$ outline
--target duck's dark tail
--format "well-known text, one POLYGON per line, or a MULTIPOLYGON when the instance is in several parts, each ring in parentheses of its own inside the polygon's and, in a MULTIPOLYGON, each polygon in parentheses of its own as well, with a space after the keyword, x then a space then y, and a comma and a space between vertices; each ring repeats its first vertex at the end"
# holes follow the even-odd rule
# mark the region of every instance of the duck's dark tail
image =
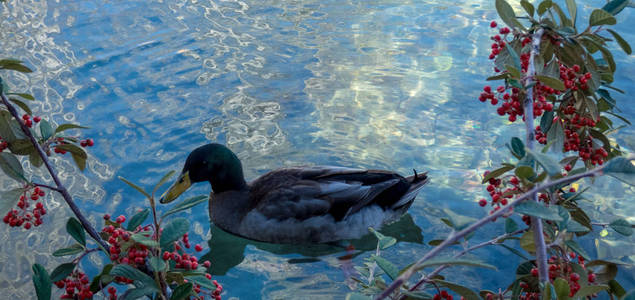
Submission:
POLYGON ((428 184, 429 179, 426 172, 419 174, 413 168, 414 175, 405 178, 410 183, 410 187, 406 192, 400 199, 400 200, 393 204, 392 208, 396 210, 408 209, 416 197, 419 192, 423 187, 427 182, 428 184))

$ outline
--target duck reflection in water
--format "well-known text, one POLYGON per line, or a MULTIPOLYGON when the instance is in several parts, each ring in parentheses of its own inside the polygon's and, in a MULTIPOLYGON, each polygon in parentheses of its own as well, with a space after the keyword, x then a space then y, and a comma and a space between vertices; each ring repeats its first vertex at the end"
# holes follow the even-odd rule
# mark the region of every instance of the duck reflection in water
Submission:
MULTIPOLYGON (((208 272, 213 275, 225 275, 229 270, 238 265, 245 259, 244 252, 247 245, 278 255, 289 255, 294 257, 288 259, 288 263, 310 263, 320 261, 321 257, 340 254, 338 258, 342 260, 349 259, 366 251, 375 251, 377 244, 377 238, 370 232, 359 239, 355 239, 321 244, 276 244, 254 241, 231 234, 212 224, 211 229, 211 238, 208 242, 210 251, 201 257, 200 261, 210 260, 211 266, 208 272), (298 258, 297 254, 303 257, 298 258)), ((414 222, 411 214, 406 214, 397 221, 384 226, 379 232, 387 236, 393 237, 399 242, 405 242, 423 244, 422 230, 414 222)))

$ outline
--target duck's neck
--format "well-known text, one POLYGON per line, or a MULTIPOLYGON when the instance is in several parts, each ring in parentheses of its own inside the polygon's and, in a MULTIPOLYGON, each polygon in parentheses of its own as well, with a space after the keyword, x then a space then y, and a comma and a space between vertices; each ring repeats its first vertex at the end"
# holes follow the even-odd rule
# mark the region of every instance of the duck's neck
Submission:
POLYGON ((209 179, 213 192, 217 194, 228 191, 239 191, 247 189, 247 185, 243 175, 242 166, 239 160, 237 160, 231 163, 224 164, 216 169, 209 179))

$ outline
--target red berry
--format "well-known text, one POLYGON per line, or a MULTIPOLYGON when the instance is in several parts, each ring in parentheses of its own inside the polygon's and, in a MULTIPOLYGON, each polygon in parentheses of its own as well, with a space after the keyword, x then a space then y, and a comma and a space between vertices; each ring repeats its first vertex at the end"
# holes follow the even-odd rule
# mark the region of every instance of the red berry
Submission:
POLYGON ((487 205, 487 200, 485 199, 480 199, 478 203, 479 203, 479 206, 483 207, 487 205))
POLYGON ((576 273, 571 273, 570 276, 571 281, 577 282, 580 278, 580 275, 576 273))
POLYGON ((535 277, 539 276, 538 275, 538 269, 536 268, 532 268, 531 271, 531 275, 535 277))
POLYGON ((23 121, 24 119, 25 121, 30 119, 30 116, 28 114, 24 114, 22 117, 23 121))
POLYGON ((86 140, 87 147, 88 146, 93 146, 94 144, 94 143, 93 139, 90 138, 86 140))
POLYGON ((194 248, 195 248, 195 251, 199 252, 203 250, 203 247, 201 246, 202 245, 196 244, 194 248))
POLYGON ((491 29, 492 28, 495 28, 497 25, 498 24, 494 21, 493 20, 490 24, 491 29))
POLYGON ((588 275, 588 279, 587 277, 589 283, 591 283, 595 282, 596 278, 596 275, 593 273, 589 273, 588 275))
POLYGON ((41 121, 41 117, 39 116, 35 116, 33 119, 34 122, 37 123, 40 121, 41 121))
POLYGON ((203 265, 205 268, 209 268, 211 266, 211 262, 208 260, 206 260, 203 264, 203 265))

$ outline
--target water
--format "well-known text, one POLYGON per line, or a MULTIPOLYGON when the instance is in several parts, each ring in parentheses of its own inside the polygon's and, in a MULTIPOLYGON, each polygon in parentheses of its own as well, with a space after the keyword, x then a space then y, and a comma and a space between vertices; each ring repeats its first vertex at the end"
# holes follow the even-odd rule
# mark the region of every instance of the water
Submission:
MULTIPOLYGON (((2 56, 23 59, 36 70, 31 75, 3 74, 15 90, 32 92, 40 101, 35 104, 35 113, 51 117, 55 123, 76 122, 93 127, 83 133, 95 139, 96 147, 91 148, 87 172, 79 173, 67 159, 53 159, 63 181, 96 225, 104 213, 130 215, 145 204, 140 196, 116 178, 121 175, 149 188, 168 170, 180 169, 189 150, 210 140, 227 144, 241 157, 248 180, 275 167, 303 164, 321 164, 392 169, 407 175, 413 168, 429 171, 432 180, 409 211, 415 226, 405 227, 412 236, 382 254, 402 267, 431 247, 420 243, 419 226, 425 242, 444 237, 449 231, 438 219, 446 209, 477 218, 485 214, 474 202, 485 193, 478 174, 509 158, 502 145, 513 135, 522 135, 521 125, 508 126, 491 108, 475 100, 491 68, 487 59, 490 31, 486 24, 497 16, 491 1, 194 1, 9 1, 2 4, 2 56)), ((187 213, 192 222, 191 243, 205 243, 214 232, 214 255, 238 265, 215 277, 225 286, 224 298, 341 298, 349 291, 338 258, 343 253, 328 253, 309 260, 306 256, 324 253, 284 249, 233 239, 226 242, 213 226, 210 230, 207 214, 198 210, 187 213)), ((47 226, 26 233, 0 226, 0 288, 8 299, 33 297, 30 265, 36 261, 51 270, 65 259, 51 258, 51 251, 71 243, 62 226, 70 213, 60 197, 47 196, 47 226)), ((473 255, 500 267, 498 273, 466 268, 453 269, 448 276, 469 286, 496 289, 509 283, 504 274, 510 274, 519 259, 500 247, 476 251, 473 255)), ((632 189, 614 180, 600 179, 590 196, 597 202, 587 204, 601 223, 622 215, 634 223, 632 189)), ((596 234, 581 242, 592 256, 633 260, 633 238, 622 239, 611 231, 605 239, 596 234)), ((635 95, 633 60, 614 47, 619 67, 615 85, 635 95)), ((618 16, 617 30, 629 41, 635 42, 633 10, 628 8, 618 16)), ((613 137, 627 149, 634 149, 633 129, 628 127, 613 137)), ((623 268, 620 277, 627 290, 635 286, 633 268, 623 268)), ((635 117, 635 108, 626 104, 630 96, 615 95, 625 116, 635 117)), ((475 239, 482 240, 502 230, 501 223, 487 226, 475 239)), ((94 254, 83 268, 94 273, 93 263, 101 263, 104 259, 94 254)), ((604 1, 584 1, 584 16, 604 1)), ((186 195, 207 194, 210 188, 201 184, 186 195)), ((46 182, 49 177, 25 163, 25 168, 46 182)), ((9 189, 13 183, 2 176, 0 189, 9 189)), ((353 259, 357 266, 370 254, 366 252, 353 259)))

